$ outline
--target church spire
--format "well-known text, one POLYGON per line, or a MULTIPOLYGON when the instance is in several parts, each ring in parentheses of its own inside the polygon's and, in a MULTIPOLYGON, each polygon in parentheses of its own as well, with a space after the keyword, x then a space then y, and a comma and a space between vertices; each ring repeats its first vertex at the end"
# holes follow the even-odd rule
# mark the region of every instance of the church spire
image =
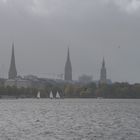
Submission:
POLYGON ((11 60, 9 72, 9 79, 15 79, 17 77, 17 73, 15 61, 14 48, 14 43, 13 41, 12 47, 12 51, 11 60))
POLYGON ((100 83, 106 83, 107 81, 107 79, 106 76, 107 78, 106 74, 107 76, 106 72, 105 61, 104 57, 103 59, 102 66, 100 76, 100 83))
POLYGON ((67 56, 67 60, 65 66, 65 78, 64 76, 65 80, 70 81, 72 81, 72 69, 70 57, 69 47, 68 49, 67 56))
POLYGON ((67 61, 70 61, 70 58, 69 49, 68 47, 67 57, 67 61))
POLYGON ((103 56, 102 68, 105 68, 105 60, 103 56))

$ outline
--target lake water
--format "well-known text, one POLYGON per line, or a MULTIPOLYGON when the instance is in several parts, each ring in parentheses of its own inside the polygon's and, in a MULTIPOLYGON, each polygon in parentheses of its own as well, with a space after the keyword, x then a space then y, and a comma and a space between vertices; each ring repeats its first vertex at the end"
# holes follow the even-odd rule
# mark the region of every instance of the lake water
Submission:
POLYGON ((17 99, 13 100, 0 100, 0 140, 140 140, 140 100, 118 100, 96 99, 67 99, 61 100, 39 99, 17 99))

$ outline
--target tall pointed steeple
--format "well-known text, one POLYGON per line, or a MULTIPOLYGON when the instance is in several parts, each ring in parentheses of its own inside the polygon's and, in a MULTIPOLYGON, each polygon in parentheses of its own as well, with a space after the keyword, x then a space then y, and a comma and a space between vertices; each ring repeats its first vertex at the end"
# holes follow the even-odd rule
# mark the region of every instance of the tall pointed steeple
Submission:
POLYGON ((103 58, 102 67, 105 68, 105 60, 103 56, 103 58))
POLYGON ((72 81, 72 68, 70 58, 69 47, 68 49, 67 56, 67 60, 65 66, 65 75, 64 79, 68 81, 72 81))
POLYGON ((105 61, 104 57, 103 59, 102 66, 100 74, 100 83, 106 83, 107 81, 107 79, 106 76, 107 78, 106 74, 107 76, 106 72, 105 61))
POLYGON ((67 57, 67 61, 70 61, 70 58, 69 49, 68 47, 67 57))
POLYGON ((11 60, 9 72, 9 77, 8 75, 9 79, 15 79, 17 77, 17 73, 15 61, 14 48, 14 42, 12 45, 12 51, 11 60))

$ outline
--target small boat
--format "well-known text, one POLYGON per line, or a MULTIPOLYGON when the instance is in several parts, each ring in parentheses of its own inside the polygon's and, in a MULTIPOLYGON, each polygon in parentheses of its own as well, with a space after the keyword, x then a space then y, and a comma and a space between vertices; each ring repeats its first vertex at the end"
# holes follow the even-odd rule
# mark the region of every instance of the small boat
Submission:
POLYGON ((58 91, 57 90, 56 99, 60 99, 60 95, 58 91))
POLYGON ((52 99, 53 99, 53 94, 51 90, 49 98, 52 99))
POLYGON ((40 96, 40 90, 37 94, 37 97, 39 100, 40 96))

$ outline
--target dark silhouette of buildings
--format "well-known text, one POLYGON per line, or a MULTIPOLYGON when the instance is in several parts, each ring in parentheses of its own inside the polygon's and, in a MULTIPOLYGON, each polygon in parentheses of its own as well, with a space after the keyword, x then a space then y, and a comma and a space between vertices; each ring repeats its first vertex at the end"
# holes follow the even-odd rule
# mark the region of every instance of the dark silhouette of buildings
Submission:
POLYGON ((71 63, 70 58, 69 48, 68 47, 67 60, 65 66, 65 71, 64 80, 68 81, 72 81, 72 67, 71 63))
POLYGON ((12 45, 12 53, 10 66, 8 78, 11 79, 15 79, 17 77, 17 73, 15 61, 14 48, 14 42, 12 45))
POLYGON ((102 66, 100 74, 100 83, 107 83, 107 74, 105 65, 105 61, 103 57, 103 59, 102 66))
MULTIPOLYGON (((64 80, 56 79, 52 79, 50 82, 50 79, 41 79, 37 77, 33 76, 24 76, 24 78, 20 76, 17 76, 17 73, 15 60, 14 47, 14 42, 12 45, 12 50, 11 61, 9 71, 8 78, 9 79, 5 80, 5 86, 15 86, 20 88, 21 87, 26 87, 24 88, 31 87, 38 87, 42 88, 45 87, 46 84, 51 83, 53 85, 55 85, 59 83, 76 83, 76 81, 73 81, 72 78, 72 67, 70 57, 70 52, 68 47, 67 55, 67 59, 65 65, 64 76, 64 80)), ((106 70, 105 61, 103 57, 102 68, 101 66, 100 76, 100 80, 96 82, 95 80, 95 83, 107 84, 111 84, 112 83, 111 80, 107 79, 107 74, 106 70)), ((87 77, 86 75, 86 79, 88 78, 89 81, 87 82, 92 82, 92 77, 87 77)))

